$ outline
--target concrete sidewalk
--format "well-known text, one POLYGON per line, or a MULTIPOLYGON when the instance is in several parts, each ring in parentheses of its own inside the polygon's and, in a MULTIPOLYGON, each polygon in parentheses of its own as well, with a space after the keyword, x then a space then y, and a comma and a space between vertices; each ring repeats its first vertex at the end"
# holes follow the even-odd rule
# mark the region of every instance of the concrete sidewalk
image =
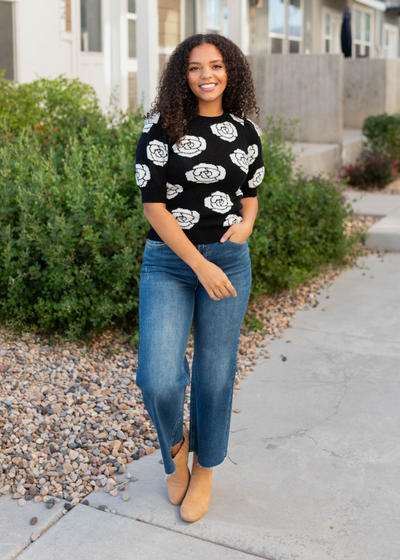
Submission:
MULTIPOLYGON (((233 407, 242 411, 232 415, 229 455, 214 471, 213 493, 208 513, 196 523, 188 524, 179 519, 179 506, 169 504, 159 452, 129 464, 128 469, 139 480, 127 486, 131 499, 126 502, 101 490, 89 496, 89 506, 79 505, 60 519, 21 554, 3 554, 6 535, 1 536, 0 560, 68 560, 80 556, 88 560, 177 559, 241 559, 259 557, 271 560, 398 560, 400 555, 400 479, 399 475, 400 453, 400 376, 400 255, 388 254, 382 259, 375 255, 359 259, 359 267, 344 272, 329 289, 321 290, 318 307, 299 312, 282 339, 275 340, 270 347, 272 358, 258 363, 233 401, 233 407), (97 510, 99 505, 105 505, 117 515, 97 510)), ((24 532, 15 518, 9 540, 24 532)), ((21 512, 17 505, 1 498, 0 509, 7 506, 21 512)))

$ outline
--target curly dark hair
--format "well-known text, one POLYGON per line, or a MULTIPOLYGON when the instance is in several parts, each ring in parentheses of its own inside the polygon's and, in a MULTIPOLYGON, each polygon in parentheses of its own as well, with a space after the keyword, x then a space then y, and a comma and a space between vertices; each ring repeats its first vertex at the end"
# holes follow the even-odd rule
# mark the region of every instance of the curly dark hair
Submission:
POLYGON ((245 56, 238 46, 231 40, 221 35, 213 33, 209 34, 196 34, 189 37, 177 45, 164 67, 161 74, 160 83, 157 89, 157 96, 143 120, 149 118, 159 112, 168 137, 172 142, 178 142, 187 133, 187 123, 197 116, 199 112, 198 101, 189 86, 187 77, 189 61, 189 56, 193 48, 206 43, 214 45, 220 52, 224 61, 228 78, 222 101, 223 108, 239 118, 248 117, 256 112, 257 122, 259 124, 260 110, 256 103, 254 87, 250 66, 245 56))

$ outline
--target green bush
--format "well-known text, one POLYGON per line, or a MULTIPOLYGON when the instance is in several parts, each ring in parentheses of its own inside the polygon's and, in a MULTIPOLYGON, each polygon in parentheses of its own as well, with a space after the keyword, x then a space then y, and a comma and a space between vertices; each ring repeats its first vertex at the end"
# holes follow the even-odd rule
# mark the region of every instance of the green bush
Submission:
POLYGON ((344 261, 346 255, 350 253, 357 239, 345 236, 345 218, 352 213, 350 207, 344 207, 340 190, 330 181, 319 177, 307 180, 299 173, 293 174, 294 155, 283 139, 283 121, 268 119, 263 144, 263 155, 266 168, 265 182, 258 189, 259 210, 252 234, 249 241, 252 258, 253 281, 251 295, 253 299, 264 291, 278 291, 288 288, 293 288, 315 276, 318 270, 330 263, 338 264, 344 261))
MULTIPOLYGON (((96 329, 100 330, 117 322, 126 325, 137 317, 139 276, 142 247, 148 224, 142 214, 139 190, 136 186, 134 176, 135 149, 143 124, 138 113, 103 116, 94 102, 89 111, 91 117, 85 120, 74 108, 79 107, 84 87, 77 86, 73 91, 66 87, 66 104, 72 111, 65 110, 63 91, 64 78, 52 85, 51 92, 59 90, 58 104, 64 108, 66 123, 61 122, 56 102, 52 103, 54 121, 45 121, 49 129, 55 124, 64 133, 45 142, 32 124, 37 117, 28 112, 28 127, 3 125, 4 134, 0 149, 0 318, 11 318, 21 323, 37 325, 47 330, 62 330, 72 337, 96 329)), ((27 97, 31 96, 32 90, 28 90, 27 97)))
POLYGON ((371 116, 365 119, 362 131, 367 140, 365 147, 371 152, 374 152, 397 160, 400 159, 400 115, 389 115, 385 113, 377 116, 371 116))
MULTIPOLYGON (((145 238, 149 225, 143 215, 140 192, 135 183, 134 170, 135 150, 143 125, 139 112, 123 114, 113 111, 104 116, 90 90, 75 80, 70 82, 61 77, 52 81, 39 81, 30 88, 1 83, 2 98, 7 100, 8 110, 1 108, 3 136, 0 145, 0 320, 11 320, 16 324, 43 328, 46 332, 61 331, 72 337, 88 336, 112 325, 137 330, 140 271, 145 238), (49 102, 44 113, 37 112, 31 97, 49 102), (17 112, 15 119, 7 113, 17 112)), ((293 287, 316 274, 321 266, 342 260, 351 246, 344 233, 343 220, 348 212, 342 207, 340 194, 330 182, 322 180, 306 181, 299 176, 293 177, 293 154, 282 139, 283 120, 268 119, 264 145, 266 177, 259 189, 259 211, 253 234, 249 241, 252 254, 253 272, 252 298, 263 291, 293 287)))

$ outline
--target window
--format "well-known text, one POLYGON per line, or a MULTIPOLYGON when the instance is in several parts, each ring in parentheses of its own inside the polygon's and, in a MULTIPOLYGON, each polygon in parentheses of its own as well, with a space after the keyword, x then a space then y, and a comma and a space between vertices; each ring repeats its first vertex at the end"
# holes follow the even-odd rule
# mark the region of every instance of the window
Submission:
POLYGON ((269 0, 269 25, 270 53, 301 53, 302 31, 303 24, 302 21, 303 15, 302 4, 302 0, 269 0))
POLYGON ((343 17, 341 12, 333 10, 323 9, 323 21, 322 44, 322 52, 328 54, 338 54, 342 52, 341 47, 341 41, 340 34, 341 36, 342 19, 343 17))
POLYGON ((371 31, 372 27, 372 13, 362 9, 356 9, 354 12, 354 34, 355 54, 356 57, 370 57, 372 45, 372 35, 371 31))
POLYGON ((60 0, 60 4, 61 26, 61 31, 67 33, 71 33, 72 29, 71 12, 71 0, 60 0))
POLYGON ((132 59, 137 59, 136 46, 136 27, 137 23, 136 4, 136 0, 128 0, 128 15, 127 13, 128 20, 128 57, 132 59))
POLYGON ((384 23, 383 26, 383 54, 384 58, 389 58, 393 59, 398 58, 398 52, 399 44, 398 40, 399 30, 397 26, 392 24, 384 23))
POLYGON ((221 34, 228 37, 229 28, 228 27, 228 0, 205 0, 204 6, 204 10, 205 24, 206 32, 217 33, 221 34))
POLYGON ((206 26, 208 30, 213 30, 218 31, 221 27, 221 0, 206 0, 206 26))
POLYGON ((0 1, 0 71, 5 70, 4 78, 8 80, 16 80, 15 72, 14 41, 14 25, 13 16, 14 8, 13 3, 9 2, 0 1))
POLYGON ((81 50, 85 52, 102 52, 102 28, 101 0, 81 0, 81 50))

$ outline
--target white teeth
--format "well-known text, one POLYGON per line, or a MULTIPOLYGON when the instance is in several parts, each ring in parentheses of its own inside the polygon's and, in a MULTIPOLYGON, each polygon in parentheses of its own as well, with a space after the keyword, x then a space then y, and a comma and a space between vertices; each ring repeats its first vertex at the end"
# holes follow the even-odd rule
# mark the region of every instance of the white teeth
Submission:
POLYGON ((212 84, 208 85, 205 85, 199 86, 203 89, 210 89, 216 86, 214 85, 216 84, 212 84))

